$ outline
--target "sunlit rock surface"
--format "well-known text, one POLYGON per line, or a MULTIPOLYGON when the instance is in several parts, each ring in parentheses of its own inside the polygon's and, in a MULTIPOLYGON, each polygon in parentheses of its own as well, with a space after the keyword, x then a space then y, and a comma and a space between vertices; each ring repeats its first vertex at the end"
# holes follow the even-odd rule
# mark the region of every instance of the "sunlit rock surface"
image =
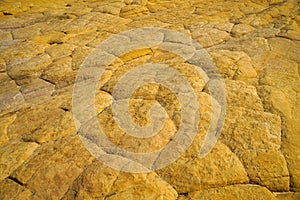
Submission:
MULTIPOLYGON (((25 1, 1 0, 0 5, 0 199, 181 199, 209 199, 214 200, 229 199, 294 200, 299 199, 300 183, 300 25, 299 0, 226 1, 218 0, 186 1, 182 0, 106 0, 102 1, 90 0, 43 0, 25 1), (113 89, 123 75, 140 65, 148 63, 164 63, 178 71, 190 83, 199 105, 200 123, 192 144, 176 161, 165 167, 148 173, 132 173, 119 171, 103 164, 86 149, 78 134, 78 122, 73 117, 72 97, 76 76, 85 60, 105 39, 124 31, 145 27, 158 27, 177 31, 199 43, 209 54, 219 70, 224 83, 227 103, 225 122, 219 140, 211 152, 203 158, 198 155, 212 118, 213 106, 204 77, 200 76, 192 64, 175 54, 158 48, 140 48, 117 57, 105 70, 96 87, 94 105, 95 115, 104 132, 113 144, 132 152, 141 153, 157 151, 172 141, 181 123, 181 106, 177 97, 169 88, 153 83, 142 86, 132 94, 129 104, 129 114, 133 122, 143 127, 151 123, 150 107, 160 105, 166 110, 165 122, 158 135, 144 139, 130 137, 117 124, 112 111, 113 89)), ((162 38, 171 45, 181 45, 173 38, 162 38)))

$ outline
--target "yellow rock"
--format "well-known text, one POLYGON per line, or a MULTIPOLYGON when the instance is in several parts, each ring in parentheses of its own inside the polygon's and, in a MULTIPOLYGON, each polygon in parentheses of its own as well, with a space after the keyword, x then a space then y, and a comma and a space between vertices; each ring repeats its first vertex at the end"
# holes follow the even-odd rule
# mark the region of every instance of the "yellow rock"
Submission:
POLYGON ((268 190, 266 188, 256 185, 231 185, 233 186, 229 186, 216 188, 200 191, 193 192, 188 195, 192 200, 201 199, 205 200, 206 199, 214 200, 231 199, 237 199, 246 200, 250 199, 265 200, 276 200, 275 196, 268 190))
POLYGON ((27 160, 38 146, 40 146, 36 143, 32 142, 22 142, 12 141, 12 142, 2 145, 0 149, 1 154, 0 161, 0 180, 3 180, 11 175, 11 173, 15 170, 27 160))
POLYGON ((93 165, 88 166, 80 176, 75 180, 70 189, 66 194, 63 199, 92 199, 96 198, 117 199, 168 199, 172 200, 177 198, 177 193, 171 186, 158 176, 154 172, 146 174, 134 174, 122 172, 117 171, 106 166, 97 161, 92 164, 93 165), (78 191, 75 194, 74 191, 78 191))
POLYGON ((8 136, 7 135, 7 129, 11 123, 15 120, 16 116, 15 114, 11 115, 9 114, 7 115, 1 116, 0 121, 1 128, 0 131, 0 145, 2 145, 8 142, 9 140, 8 136))

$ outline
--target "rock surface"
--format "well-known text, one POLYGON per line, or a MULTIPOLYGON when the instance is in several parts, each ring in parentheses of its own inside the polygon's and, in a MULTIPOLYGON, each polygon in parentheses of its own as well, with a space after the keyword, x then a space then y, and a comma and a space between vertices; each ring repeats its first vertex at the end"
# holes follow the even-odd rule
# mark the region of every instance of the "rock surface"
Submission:
MULTIPOLYGON (((0 199, 208 199, 268 199, 291 200, 299 199, 300 181, 300 33, 299 0, 226 1, 218 0, 189 1, 149 0, 78 0, 28 1, 2 0, 0 7, 0 199), (79 136, 83 126, 75 115, 74 98, 73 92, 81 81, 91 79, 97 72, 91 67, 87 76, 76 77, 91 54, 101 43, 115 34, 142 27, 159 27, 179 32, 199 43, 208 53, 218 69, 224 84, 227 104, 225 121, 219 139, 213 149, 203 158, 199 153, 210 124, 216 121, 213 117, 214 105, 205 76, 198 71, 193 62, 162 48, 174 45, 177 53, 188 49, 185 38, 166 34, 156 38, 156 46, 147 45, 133 50, 135 38, 142 38, 145 42, 156 37, 152 34, 142 35, 136 34, 134 38, 123 36, 121 41, 129 41, 130 47, 111 42, 108 46, 108 54, 102 59, 114 56, 113 62, 106 66, 103 76, 98 78, 93 102, 87 102, 81 114, 89 118, 88 110, 93 109, 96 120, 112 143, 125 150, 139 154, 158 151, 176 139, 176 133, 182 124, 193 120, 184 121, 181 111, 185 108, 194 109, 188 105, 180 105, 179 92, 175 93, 168 87, 152 82, 136 89, 130 98, 128 110, 121 110, 130 116, 131 121, 144 128, 153 123, 152 108, 160 106, 165 110, 165 121, 157 135, 147 138, 135 138, 120 127, 112 109, 117 99, 114 95, 114 88, 124 76, 141 65, 149 63, 164 64, 175 70, 189 82, 199 106, 200 120, 196 135, 191 144, 176 161, 165 167, 148 173, 130 173, 111 168, 92 156, 79 136), (119 50, 131 50, 117 56, 119 50)), ((161 76, 176 86, 178 80, 161 72, 161 76)), ((117 160, 123 160, 119 152, 105 152, 115 154, 117 160)), ((91 93, 79 97, 82 103, 91 93)), ((104 64, 90 58, 92 64, 104 64)), ((147 161, 155 166, 157 159, 147 161)), ((136 75, 135 80, 143 78, 136 75)))

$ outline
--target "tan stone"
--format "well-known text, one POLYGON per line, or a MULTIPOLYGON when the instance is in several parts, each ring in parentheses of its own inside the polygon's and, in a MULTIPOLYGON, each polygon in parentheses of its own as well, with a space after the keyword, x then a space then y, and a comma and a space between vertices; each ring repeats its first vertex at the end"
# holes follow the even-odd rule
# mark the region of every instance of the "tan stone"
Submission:
POLYGON ((177 196, 177 192, 167 183, 153 172, 146 174, 139 173, 135 174, 120 172, 110 168, 102 164, 98 160, 91 165, 87 167, 84 171, 75 181, 72 185, 70 189, 63 199, 92 199, 96 198, 113 199, 173 199, 175 200, 177 196))
POLYGON ((1 156, 0 159, 0 180, 3 180, 9 176, 10 176, 13 171, 14 171, 25 162, 39 145, 37 143, 31 142, 23 142, 14 141, 5 144, 0 147, 1 156))
MULTIPOLYGON (((264 102, 264 106, 266 110, 271 111, 277 114, 284 113, 286 117, 291 117, 292 113, 292 109, 293 99, 294 101, 296 97, 293 95, 295 97, 291 98, 292 97, 287 98, 286 94, 280 89, 275 88, 277 87, 267 86, 259 86, 258 88, 258 92, 259 94, 262 98, 264 102)), ((292 96, 291 93, 288 95, 292 96)))
POLYGON ((263 110, 263 108, 261 100, 258 95, 255 87, 254 86, 250 86, 245 83, 241 81, 236 81, 226 80, 225 83, 225 87, 227 104, 231 106, 243 107, 246 108, 261 111, 263 110))
MULTIPOLYGON (((176 132, 176 128, 173 122, 168 117, 161 131, 154 136, 150 138, 137 138, 127 135, 118 125, 115 121, 109 107, 102 112, 99 116, 99 121, 102 129, 105 133, 109 139, 109 140, 113 142, 123 149, 128 151, 142 153, 157 151, 164 147, 172 138, 176 132)), ((130 114, 134 122, 141 126, 146 126, 149 122, 149 114, 148 112, 151 106, 158 104, 158 102, 149 100, 140 100, 131 100, 130 110, 130 114)))
POLYGON ((250 33, 251 32, 255 30, 255 28, 249 25, 245 24, 239 24, 235 25, 231 31, 232 32, 234 36, 239 36, 250 33))
POLYGON ((189 196, 191 200, 201 199, 205 200, 207 199, 212 200, 233 199, 237 199, 246 200, 250 199, 265 200, 276 200, 275 196, 268 190, 266 188, 256 185, 252 185, 246 184, 244 185, 235 185, 210 189, 189 193, 188 197, 189 196))
POLYGON ((32 39, 34 42, 42 44, 44 43, 52 45, 53 44, 59 44, 63 42, 65 35, 64 33, 60 32, 56 32, 52 31, 52 32, 46 34, 34 36, 32 39))
POLYGON ((43 80, 39 79, 36 79, 31 82, 31 83, 21 86, 20 90, 26 102, 27 101, 31 101, 40 98, 50 97, 53 94, 55 86, 52 84, 43 80))
POLYGON ((224 141, 230 148, 240 159, 245 167, 251 181, 264 186, 273 191, 285 191, 289 190, 289 173, 285 159, 279 150, 281 146, 281 122, 279 117, 273 114, 249 110, 242 108, 232 107, 227 110, 225 124, 223 131, 222 137, 224 141))
POLYGON ((8 142, 9 140, 8 136, 7 135, 7 129, 10 125, 15 120, 16 116, 15 114, 6 114, 8 115, 1 116, 0 119, 0 128, 1 126, 0 133, 0 145, 2 145, 8 142))
POLYGON ((143 15, 148 14, 149 12, 147 8, 147 7, 142 6, 138 5, 128 5, 124 7, 123 7, 120 12, 120 16, 126 18, 132 18, 143 15))
POLYGON ((27 188, 34 192, 34 196, 38 198, 42 198, 61 199, 63 195, 67 192, 68 188, 84 169, 84 166, 89 165, 93 159, 83 146, 78 136, 70 136, 54 141, 52 141, 43 145, 34 152, 34 154, 13 173, 12 177, 22 183, 26 185, 27 188))
POLYGON ((6 83, 11 81, 11 78, 5 73, 0 73, 0 85, 2 86, 6 84, 6 83))
POLYGON ((155 3, 151 3, 153 4, 149 3, 147 6, 147 7, 149 10, 149 11, 153 13, 169 9, 175 8, 176 6, 176 4, 168 2, 159 2, 159 4, 155 3))
POLYGON ((299 90, 300 86, 298 69, 299 57, 295 55, 299 54, 299 48, 295 42, 282 38, 274 38, 269 40, 272 52, 271 56, 264 60, 265 69, 261 74, 261 82, 266 85, 258 87, 259 94, 261 97, 264 103, 265 110, 280 115, 282 119, 282 142, 281 149, 286 159, 290 175, 291 189, 298 191, 300 183, 299 178, 300 173, 299 168, 300 160, 298 156, 300 151, 298 134, 300 129, 299 124, 300 117, 299 116, 299 90), (286 49, 288 47, 288 52, 286 49))
POLYGON ((17 29, 13 31, 12 32, 13 38, 15 39, 19 39, 28 38, 38 35, 42 34, 40 33, 40 29, 39 25, 41 24, 36 24, 38 25, 33 25, 22 28, 17 29))
MULTIPOLYGON (((300 94, 299 70, 300 56, 299 25, 300 21, 298 0, 231 1, 215 0, 189 1, 150 0, 89 0, 75 2, 70 0, 37 0, 17 2, 13 0, 1 0, 0 5, 0 149, 2 179, 0 183, 0 199, 171 199, 299 199, 298 193, 281 191, 298 191, 300 187, 299 137, 300 127, 300 94), (96 88, 94 105, 86 105, 92 106, 98 117, 100 124, 111 141, 124 149, 141 153, 160 149, 171 141, 181 123, 181 107, 175 94, 167 88, 154 84, 148 84, 136 89, 129 102, 129 114, 133 122, 143 127, 151 124, 149 113, 150 108, 155 105, 161 105, 166 112, 166 122, 158 135, 142 140, 130 136, 117 125, 111 111, 113 88, 123 75, 142 64, 149 63, 163 63, 178 71, 190 84, 194 90, 199 104, 200 118, 198 133, 190 147, 178 160, 165 168, 148 174, 133 174, 121 172, 111 169, 98 161, 90 155, 77 136, 72 113, 72 98, 73 86, 78 70, 91 51, 109 37, 125 30, 143 27, 163 27, 180 32, 193 39, 206 48, 216 63, 224 80, 227 97, 226 119, 219 141, 212 151, 204 158, 199 158, 199 152, 210 123, 215 121, 212 117, 212 103, 203 78, 199 76, 195 68, 177 55, 154 48, 148 49, 135 49, 121 56, 108 66, 96 88), (273 196, 269 190, 276 192, 273 196)), ((168 41, 168 36, 164 36, 161 41, 168 41)))
POLYGON ((151 26, 156 27, 167 27, 169 24, 158 20, 148 15, 142 15, 140 16, 135 18, 135 20, 127 24, 127 26, 134 28, 151 27, 151 26))
POLYGON ((78 46, 83 46, 94 40, 97 36, 96 27, 92 27, 94 28, 86 28, 86 30, 81 30, 79 34, 78 30, 72 31, 68 31, 68 34, 65 36, 64 41, 64 42, 78 46))
POLYGON ((92 51, 92 49, 91 48, 83 47, 79 47, 75 49, 74 50, 72 53, 72 69, 75 70, 79 69, 81 65, 87 57, 92 51))
POLYGON ((109 3, 105 5, 103 5, 103 4, 99 6, 94 9, 93 10, 93 11, 105 13, 116 15, 118 15, 120 12, 122 6, 123 8, 124 4, 121 2, 112 2, 114 3, 109 3))
POLYGON ((23 186, 20 185, 12 180, 8 179, 6 179, 0 182, 1 191, 0 189, 0 198, 4 200, 8 200, 13 199, 20 200, 25 199, 23 200, 28 200, 32 199, 32 192, 28 189, 23 186))
POLYGON ((297 30, 289 30, 286 32, 282 32, 278 34, 279 36, 287 38, 293 40, 300 40, 300 35, 299 30, 295 31, 297 30))
POLYGON ((5 59, 0 58, 0 71, 1 73, 6 71, 6 64, 4 60, 5 59))
POLYGON ((1 37, 0 42, 1 44, 12 40, 12 36, 10 32, 4 32, 0 31, 0 39, 1 37))
POLYGON ((17 65, 26 62, 32 58, 37 56, 38 54, 42 54, 44 50, 47 46, 47 44, 38 44, 31 41, 22 41, 24 42, 19 42, 15 44, 11 45, 7 48, 1 50, 0 58, 2 58, 6 63, 7 68, 11 66, 17 65))
POLYGON ((246 54, 243 52, 236 51, 222 50, 214 50, 210 52, 210 54, 214 60, 223 77, 226 78, 238 80, 242 80, 246 82, 251 78, 256 78, 257 74, 253 67, 252 61, 250 57, 246 54))
POLYGON ((45 105, 43 104, 20 110, 17 114, 17 117, 13 123, 9 126, 7 135, 11 139, 23 138, 26 141, 35 141, 39 143, 49 141, 70 135, 76 133, 75 127, 71 113, 60 108, 52 102, 52 104, 45 105))
POLYGON ((196 40, 201 46, 205 48, 217 45, 222 43, 228 39, 229 38, 229 34, 225 31, 223 31, 213 28, 208 28, 202 27, 204 28, 199 28, 199 29, 192 32, 192 38, 196 40))
POLYGON ((49 54, 52 59, 57 59, 62 57, 69 56, 71 55, 76 46, 72 44, 53 44, 45 49, 45 51, 48 55, 49 54))
POLYGON ((174 163, 156 172, 175 188, 177 192, 181 193, 185 193, 204 189, 213 187, 222 186, 233 184, 244 183, 248 183, 248 179, 247 174, 243 166, 235 154, 230 151, 228 147, 227 147, 219 141, 212 151, 204 158, 200 158, 196 155, 191 158, 181 158, 174 163))
POLYGON ((0 86, 0 110, 3 111, 12 107, 15 106, 22 104, 24 101, 24 99, 22 95, 19 90, 19 88, 14 81, 10 80, 11 81, 5 81, 3 85, 2 83, 0 86))
POLYGON ((68 56, 59 59, 55 61, 45 69, 41 75, 41 78, 45 80, 51 82, 49 83, 55 84, 56 88, 58 88, 65 87, 74 83, 75 81, 76 73, 73 69, 72 71, 72 58, 68 56))
POLYGON ((100 90, 98 91, 97 92, 95 96, 95 100, 94 104, 95 112, 98 114, 102 112, 105 108, 109 107, 112 103, 112 95, 106 92, 100 90))
MULTIPOLYGON (((271 49, 272 49, 272 53, 276 53, 276 55, 278 55, 283 56, 280 58, 285 58, 282 60, 286 60, 287 57, 289 61, 290 60, 295 61, 299 63, 300 59, 298 55, 300 54, 299 42, 290 40, 285 38, 281 38, 275 37, 277 38, 270 38, 268 41, 269 44, 271 49), (288 46, 288 50, 287 48, 288 46)), ((285 68, 288 69, 290 68, 285 68)))
POLYGON ((42 70, 46 68, 51 62, 50 56, 46 55, 37 56, 31 59, 27 62, 22 63, 17 65, 7 67, 7 72, 11 78, 12 77, 18 84, 22 85, 30 82, 30 79, 36 78, 40 75, 42 70))
POLYGON ((300 193, 298 192, 285 192, 281 193, 274 193, 274 194, 278 200, 296 200, 300 198, 300 193))
POLYGON ((223 43, 215 47, 217 49, 224 49, 232 51, 242 51, 244 52, 251 58, 255 56, 270 50, 270 47, 268 43, 268 40, 261 36, 259 37, 254 37, 249 34, 250 35, 245 35, 245 37, 237 38, 232 38, 227 40, 226 43, 223 43))

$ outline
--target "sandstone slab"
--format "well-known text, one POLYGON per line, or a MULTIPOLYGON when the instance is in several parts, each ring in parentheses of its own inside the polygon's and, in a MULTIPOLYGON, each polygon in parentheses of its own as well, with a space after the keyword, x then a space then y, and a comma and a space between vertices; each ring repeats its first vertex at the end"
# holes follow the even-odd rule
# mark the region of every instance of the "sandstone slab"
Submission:
POLYGON ((276 200, 276 198, 270 191, 263 187, 256 185, 250 185, 244 184, 246 185, 235 185, 217 188, 210 189, 206 190, 193 192, 188 195, 192 200, 195 199, 206 199, 213 200, 232 199, 237 199, 246 200, 250 199, 267 200, 276 200))
POLYGON ((44 198, 61 199, 72 183, 79 175, 83 170, 84 167, 92 162, 93 158, 83 146, 78 136, 69 136, 43 145, 35 151, 33 155, 16 170, 11 176, 27 186, 30 190, 34 192, 34 196, 38 198, 44 198))
POLYGON ((15 170, 27 160, 38 146, 40 146, 36 143, 30 142, 21 142, 14 141, 5 144, 0 147, 1 156, 0 159, 0 180, 4 180, 6 178, 11 175, 11 173, 15 170))

